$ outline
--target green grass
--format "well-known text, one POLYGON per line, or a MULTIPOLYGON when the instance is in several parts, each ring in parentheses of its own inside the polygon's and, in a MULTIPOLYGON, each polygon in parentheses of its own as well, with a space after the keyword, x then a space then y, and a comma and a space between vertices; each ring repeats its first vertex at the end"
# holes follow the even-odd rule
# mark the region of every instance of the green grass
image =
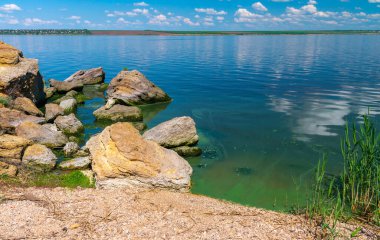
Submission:
POLYGON ((61 174, 53 173, 40 174, 33 177, 32 178, 30 182, 31 185, 41 187, 58 187, 75 188, 77 187, 90 188, 94 187, 94 184, 90 182, 90 181, 82 172, 78 171, 71 171, 73 172, 65 173, 61 174))
MULTIPOLYGON (((351 128, 347 123, 344 137, 341 141, 341 150, 344 166, 340 175, 335 177, 328 177, 326 170, 327 158, 325 154, 316 167, 315 180, 312 196, 306 208, 306 213, 309 218, 318 220, 323 229, 327 229, 329 239, 337 236, 336 227, 337 221, 344 221, 348 219, 355 219, 363 222, 380 226, 380 137, 375 128, 368 115, 364 115, 362 124, 357 128, 354 123, 351 128)), ((351 233, 356 236, 360 230, 357 229, 351 233)))
POLYGON ((4 97, 0 97, 0 104, 4 105, 5 106, 9 106, 10 102, 10 100, 9 99, 4 97))

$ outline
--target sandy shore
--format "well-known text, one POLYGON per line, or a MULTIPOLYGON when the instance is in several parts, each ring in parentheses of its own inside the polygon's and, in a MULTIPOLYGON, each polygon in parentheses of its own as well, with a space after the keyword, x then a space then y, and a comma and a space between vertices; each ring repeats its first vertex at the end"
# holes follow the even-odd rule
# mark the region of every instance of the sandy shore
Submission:
MULTIPOLYGON (((18 188, 0 187, 0 239, 316 239, 320 238, 320 229, 302 217, 247 207, 201 196, 183 193, 177 193, 159 190, 111 190, 77 189, 73 190, 58 188, 54 189, 44 188, 18 188)), ((364 229, 357 239, 377 239, 376 232, 364 229)), ((340 228, 348 236, 355 226, 345 225, 340 228)))

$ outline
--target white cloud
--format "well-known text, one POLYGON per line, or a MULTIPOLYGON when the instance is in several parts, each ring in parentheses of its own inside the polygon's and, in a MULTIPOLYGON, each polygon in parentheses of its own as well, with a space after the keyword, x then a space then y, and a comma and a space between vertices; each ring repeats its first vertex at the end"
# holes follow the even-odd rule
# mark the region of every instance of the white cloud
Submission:
POLYGON ((67 19, 74 20, 79 20, 82 18, 79 16, 71 16, 67 19))
POLYGON ((195 11, 201 13, 205 13, 211 15, 225 15, 228 13, 224 11, 218 11, 212 8, 195 8, 195 11))
POLYGON ((10 19, 5 23, 13 25, 18 24, 19 24, 19 23, 18 19, 12 18, 10 19))
POLYGON ((145 15, 148 15, 149 14, 149 10, 147 9, 134 9, 133 12, 145 15))
POLYGON ((44 20, 37 18, 26 18, 23 23, 23 24, 27 26, 36 25, 44 25, 59 24, 59 22, 55 20, 44 20))
POLYGON ((293 0, 272 0, 272 2, 290 2, 293 0))
POLYGON ((308 5, 316 5, 317 3, 317 1, 313 0, 309 0, 308 3, 308 5))
POLYGON ((369 3, 380 3, 380 0, 368 0, 369 3))
POLYGON ((253 22, 255 22, 258 18, 262 18, 264 16, 262 15, 256 14, 251 12, 246 9, 242 8, 240 8, 235 12, 235 16, 234 21, 239 23, 244 22, 248 23, 253 22))
POLYGON ((169 21, 168 23, 167 18, 165 15, 161 14, 157 15, 152 18, 148 21, 148 24, 161 25, 169 25, 169 21))
POLYGON ((302 10, 304 11, 312 14, 317 12, 317 8, 313 5, 311 4, 307 4, 309 5, 306 5, 302 7, 301 6, 301 10, 302 10))
POLYGON ((21 11, 22 10, 18 5, 14 4, 5 4, 1 6, 0 7, 0 11, 9 12, 17 11, 21 11))
POLYGON ((188 18, 184 18, 183 21, 185 24, 192 26, 199 26, 200 25, 199 22, 193 22, 188 18))
POLYGON ((87 24, 91 24, 91 21, 87 20, 85 20, 84 23, 87 24))
POLYGON ((258 11, 268 11, 268 10, 261 2, 257 2, 252 4, 252 8, 258 11))
POLYGON ((224 19, 224 17, 222 16, 218 16, 217 15, 216 20, 221 21, 225 20, 224 19))
POLYGON ((135 6, 139 6, 146 7, 150 5, 144 2, 137 2, 133 4, 135 6))

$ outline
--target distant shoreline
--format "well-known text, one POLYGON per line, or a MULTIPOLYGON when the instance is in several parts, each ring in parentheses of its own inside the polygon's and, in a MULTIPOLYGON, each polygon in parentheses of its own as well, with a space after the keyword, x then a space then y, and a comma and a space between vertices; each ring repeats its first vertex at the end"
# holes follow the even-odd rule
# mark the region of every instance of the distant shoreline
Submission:
POLYGON ((23 29, 19 30, 14 30, 7 29, 3 30, 0 30, 0 35, 84 35, 107 36, 202 36, 225 35, 305 35, 328 34, 336 34, 340 35, 349 34, 380 34, 380 30, 308 30, 286 31, 166 31, 144 30, 98 30, 76 29, 54 29, 32 30, 27 30, 23 29))

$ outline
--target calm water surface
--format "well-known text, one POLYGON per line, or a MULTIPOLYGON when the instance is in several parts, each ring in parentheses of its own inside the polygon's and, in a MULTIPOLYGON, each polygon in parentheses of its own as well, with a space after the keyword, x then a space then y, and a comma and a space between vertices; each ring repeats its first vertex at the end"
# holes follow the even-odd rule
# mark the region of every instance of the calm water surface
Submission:
MULTIPOLYGON (((123 68, 138 69, 173 97, 173 103, 144 107, 145 119, 149 128, 177 116, 189 115, 195 119, 201 136, 200 144, 205 151, 201 157, 188 159, 194 169, 192 192, 246 204, 273 209, 285 209, 297 202, 302 203, 315 166, 322 152, 329 152, 329 172, 336 173, 342 168, 339 147, 340 137, 346 120, 360 121, 359 115, 370 109, 377 124, 380 111, 380 35, 331 35, 279 36, 179 36, 175 37, 141 36, 116 37, 88 36, 0 36, 5 41, 23 50, 25 56, 39 59, 41 71, 46 80, 52 78, 63 80, 77 70, 102 66, 107 73, 107 83, 123 68)), ((86 138, 92 134, 101 131, 102 127, 95 123, 91 112, 105 103, 101 95, 96 94, 94 98, 78 109, 78 116, 87 125, 86 138)))

